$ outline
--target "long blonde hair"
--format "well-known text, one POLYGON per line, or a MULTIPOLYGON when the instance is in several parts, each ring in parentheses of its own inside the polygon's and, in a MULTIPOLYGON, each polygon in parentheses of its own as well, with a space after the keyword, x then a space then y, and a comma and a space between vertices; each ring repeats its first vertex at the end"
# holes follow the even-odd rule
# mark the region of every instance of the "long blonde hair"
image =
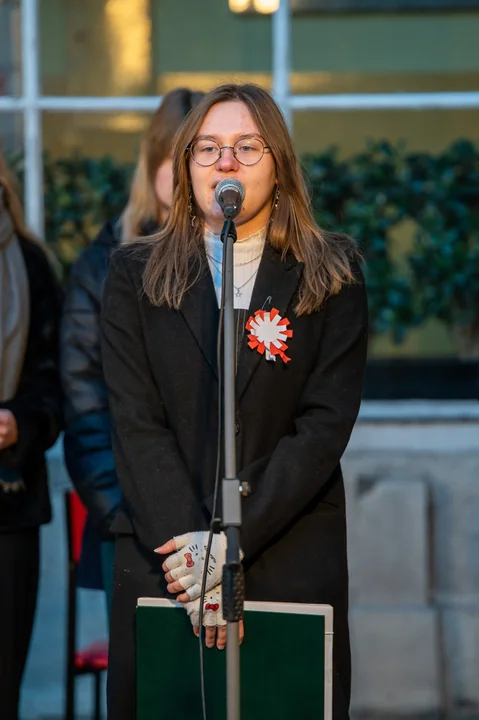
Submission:
POLYGON ((8 211, 12 219, 15 232, 17 235, 36 243, 39 242, 35 235, 28 229, 25 223, 23 210, 18 193, 18 184, 15 177, 8 167, 5 159, 0 151, 0 185, 2 186, 6 210, 8 211))
POLYGON ((267 240, 284 257, 290 252, 305 265, 296 310, 297 315, 307 314, 319 309, 327 297, 338 293, 343 284, 354 280, 351 262, 355 252, 352 240, 319 229, 314 220, 305 184, 286 124, 278 107, 269 94, 258 85, 249 84, 228 84, 220 86, 208 93, 189 115, 176 137, 174 145, 174 194, 172 208, 165 226, 161 231, 147 240, 151 246, 143 277, 144 292, 153 305, 165 304, 176 309, 180 307, 184 294, 198 278, 204 267, 203 238, 203 222, 192 198, 188 166, 189 154, 188 148, 195 138, 209 110, 219 102, 240 101, 246 105, 266 145, 270 147, 275 161, 279 194, 279 205, 273 208, 273 197, 267 240), (191 216, 198 218, 191 228, 191 216), (191 268, 196 267, 196 273, 192 275, 191 268))
POLYGON ((121 242, 127 242, 140 235, 143 224, 151 223, 158 224, 160 219, 161 209, 155 191, 155 179, 157 170, 169 155, 176 131, 190 111, 203 96, 202 92, 192 91, 186 88, 176 88, 165 95, 159 107, 154 114, 141 144, 139 156, 130 191, 129 199, 121 219, 121 242))

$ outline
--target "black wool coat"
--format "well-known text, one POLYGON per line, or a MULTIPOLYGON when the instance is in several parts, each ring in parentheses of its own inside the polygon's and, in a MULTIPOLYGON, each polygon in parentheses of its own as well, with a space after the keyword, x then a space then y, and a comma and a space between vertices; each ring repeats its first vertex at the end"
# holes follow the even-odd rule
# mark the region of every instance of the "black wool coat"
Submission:
POLYGON ((61 289, 42 247, 33 241, 19 237, 28 277, 30 300, 30 319, 26 350, 18 389, 14 397, 7 402, 0 403, 0 408, 10 410, 16 418, 18 429, 18 442, 9 448, 0 451, 0 466, 20 475, 24 482, 24 491, 6 493, 0 491, 0 532, 8 532, 35 527, 50 521, 51 513, 45 457, 45 453, 56 441, 63 427, 62 396, 59 373, 59 328, 62 299, 61 289))
MULTIPOLYGON (((240 481, 248 482, 252 493, 242 500, 241 546, 245 554, 246 599, 333 604, 335 612, 335 665, 341 676, 345 696, 349 696, 349 647, 347 625, 347 576, 345 498, 340 462, 359 410, 367 347, 367 300, 360 268, 355 264, 355 282, 344 286, 338 295, 330 297, 319 312, 297 317, 294 310, 303 267, 291 254, 284 259, 267 243, 263 252, 249 311, 275 308, 289 320, 293 335, 288 342, 288 365, 279 358, 273 363, 248 346, 246 332, 239 356, 236 381, 237 409, 237 461, 240 481)), ((216 360, 218 308, 211 276, 205 259, 205 271, 186 294, 180 310, 152 306, 140 290, 146 250, 123 248, 113 254, 102 303, 103 363, 113 420, 113 444, 118 474, 124 497, 124 508, 114 521, 112 530, 124 536, 132 533, 143 560, 151 554, 151 568, 155 562, 151 551, 174 536, 193 530, 206 530, 211 516, 216 460, 218 382, 216 360)), ((124 627, 126 609, 121 603, 121 582, 115 589, 124 627)), ((146 591, 139 580, 138 592, 146 591)))

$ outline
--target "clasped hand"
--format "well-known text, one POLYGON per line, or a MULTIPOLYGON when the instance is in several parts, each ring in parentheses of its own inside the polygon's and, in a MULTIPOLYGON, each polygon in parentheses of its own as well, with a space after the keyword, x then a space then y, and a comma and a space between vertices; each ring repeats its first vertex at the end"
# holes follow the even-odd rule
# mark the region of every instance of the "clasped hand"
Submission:
MULTIPOLYGON (((176 599, 183 604, 192 623, 195 635, 199 636, 199 615, 201 590, 209 532, 194 532, 175 537, 154 551, 159 554, 169 554, 162 566, 168 584, 167 589, 171 594, 180 593, 176 599)), ((213 535, 211 550, 207 570, 206 591, 203 610, 203 624, 205 628, 205 640, 207 647, 212 647, 216 644, 219 649, 224 649, 226 642, 226 623, 223 618, 222 605, 221 578, 223 567, 226 561, 226 536, 221 533, 213 535)), ((244 635, 243 622, 240 622, 240 642, 244 635)))
POLYGON ((6 449, 16 444, 18 440, 18 428, 15 416, 13 414, 10 410, 0 409, 0 450, 6 449))
MULTIPOLYGON (((200 596, 209 532, 194 532, 175 537, 154 551, 160 554, 171 554, 167 557, 162 566, 168 585, 168 591, 173 594, 180 593, 177 600, 183 603, 194 600, 200 596)), ((226 537, 223 533, 213 535, 207 571, 206 590, 210 590, 221 582, 222 570, 226 560, 226 537)))

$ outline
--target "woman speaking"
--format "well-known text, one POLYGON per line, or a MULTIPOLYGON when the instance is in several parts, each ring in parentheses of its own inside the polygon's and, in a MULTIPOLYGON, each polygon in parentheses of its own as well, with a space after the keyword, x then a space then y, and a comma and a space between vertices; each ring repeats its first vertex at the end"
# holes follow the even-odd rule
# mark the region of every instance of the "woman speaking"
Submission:
MULTIPOLYGON (((242 501, 243 522, 241 539, 247 600, 331 604, 334 609, 334 720, 345 720, 349 717, 350 669, 345 498, 340 462, 359 410, 368 339, 366 292, 352 241, 323 231, 315 224, 296 154, 280 111, 268 93, 255 85, 224 85, 208 93, 183 123, 174 145, 174 198, 167 224, 158 234, 114 253, 104 293, 103 318, 103 360, 113 419, 113 445, 124 506, 111 527, 117 535, 112 613, 108 696, 110 719, 131 719, 135 712, 134 616, 138 596, 179 597, 196 626, 198 579, 185 552, 176 552, 193 533, 197 544, 205 541, 213 509, 218 423, 218 374, 216 352, 221 276, 223 214, 215 199, 215 188, 221 180, 235 178, 245 187, 245 200, 236 221, 238 240, 234 247, 234 294, 238 349, 236 380, 238 478, 252 489, 242 501), (280 327, 287 330, 278 346, 275 340, 280 327)), ((220 614, 205 605, 206 645, 224 647, 225 635, 220 614)), ((224 555, 223 535, 215 535, 214 554, 221 566, 224 555)), ((159 648, 168 663, 169 647, 159 648)), ((221 588, 207 586, 216 595, 221 588)))

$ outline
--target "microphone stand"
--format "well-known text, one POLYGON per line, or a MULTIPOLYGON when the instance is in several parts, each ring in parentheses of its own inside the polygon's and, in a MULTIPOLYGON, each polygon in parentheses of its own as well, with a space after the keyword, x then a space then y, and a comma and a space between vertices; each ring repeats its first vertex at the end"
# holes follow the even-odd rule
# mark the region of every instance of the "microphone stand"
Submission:
POLYGON ((224 428, 225 475, 222 483, 222 523, 227 539, 226 564, 223 569, 222 585, 223 615, 227 623, 227 720, 240 720, 240 670, 239 623, 243 617, 244 595, 244 583, 243 570, 240 558, 241 489, 236 466, 235 412, 236 356, 236 335, 234 319, 234 273, 233 250, 237 236, 233 218, 237 212, 228 212, 225 207, 225 222, 220 236, 224 246, 223 268, 224 302, 223 346, 224 428))

